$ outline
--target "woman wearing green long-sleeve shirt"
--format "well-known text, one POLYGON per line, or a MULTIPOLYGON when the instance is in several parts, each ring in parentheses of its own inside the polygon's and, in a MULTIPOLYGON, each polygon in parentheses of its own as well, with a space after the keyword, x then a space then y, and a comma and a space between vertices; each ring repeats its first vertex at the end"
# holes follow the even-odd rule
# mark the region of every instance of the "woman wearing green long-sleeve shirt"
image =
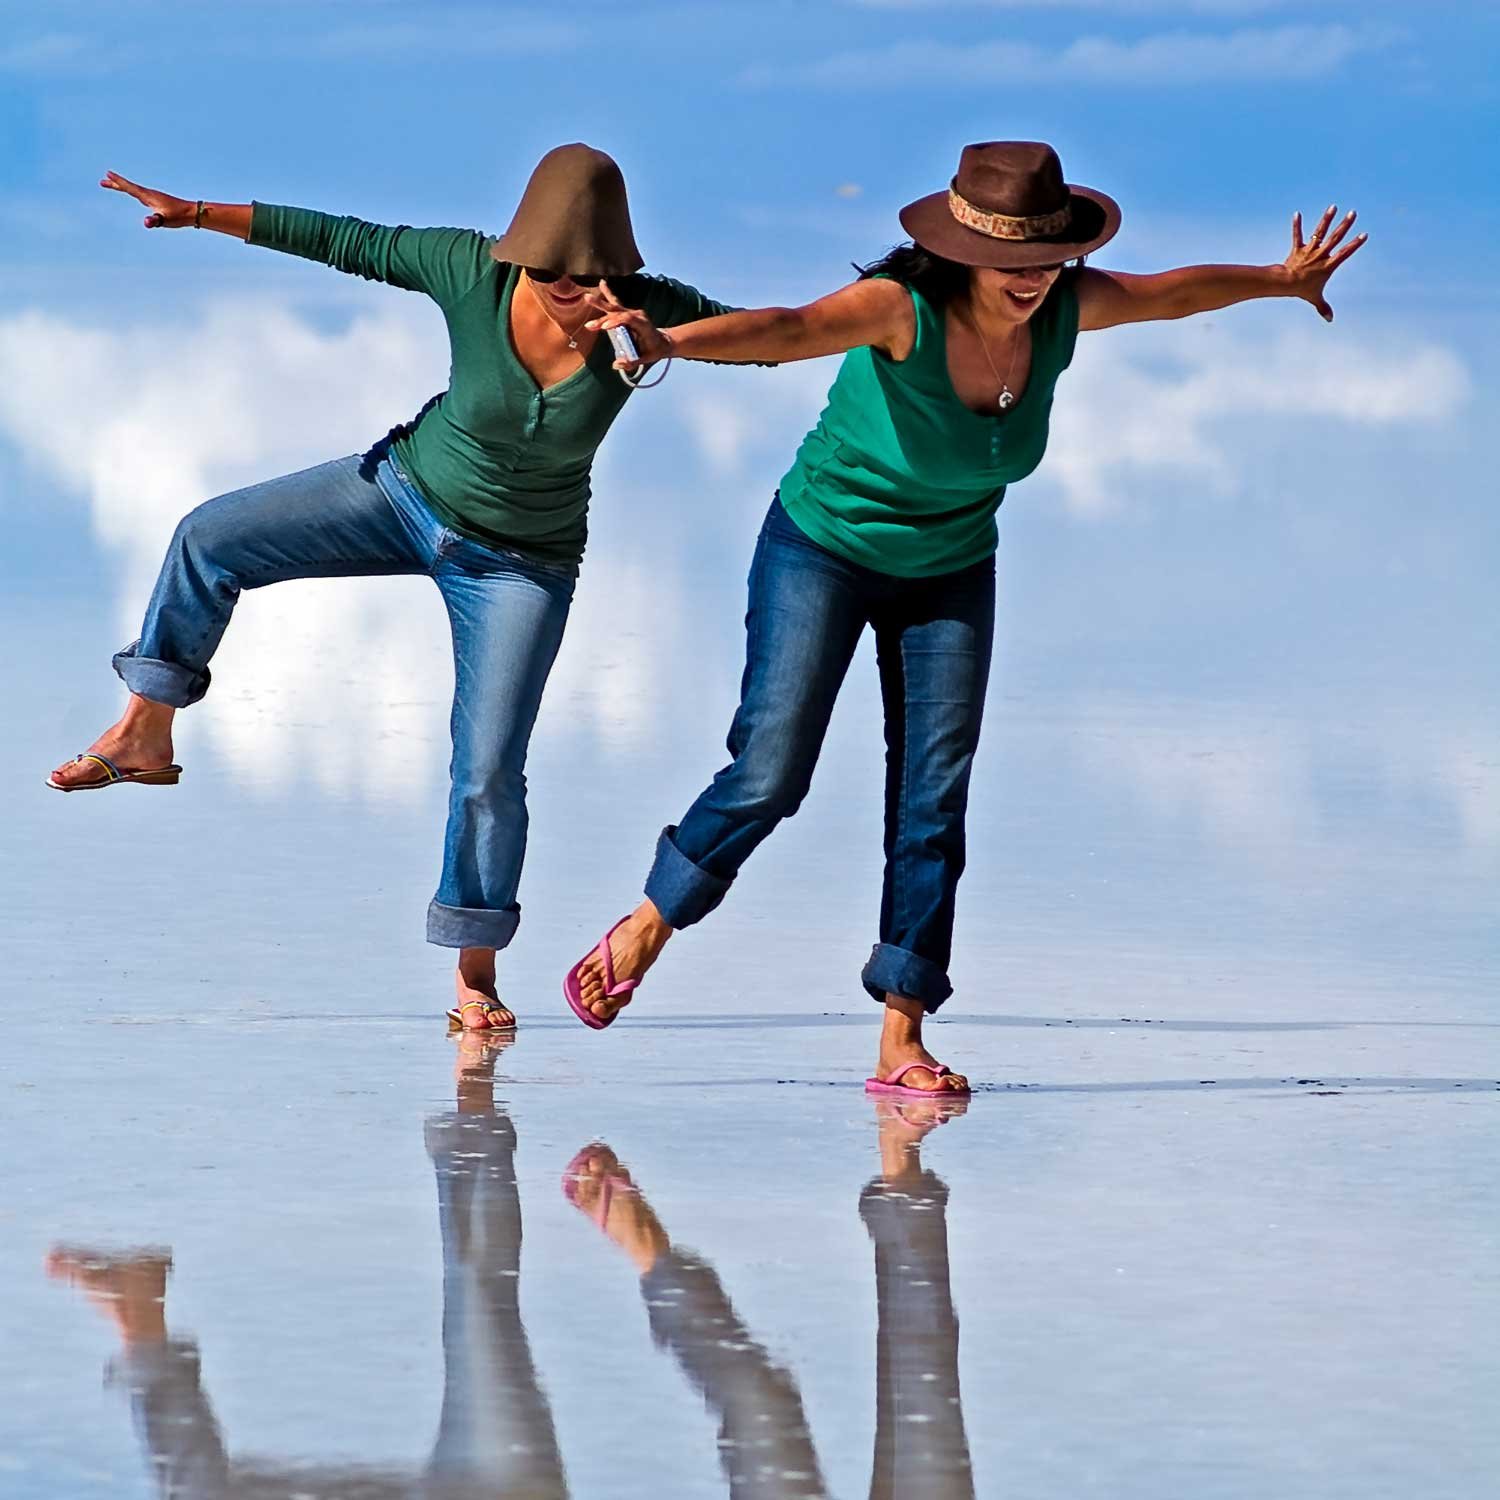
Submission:
POLYGON ((456 668, 451 796, 441 880, 427 918, 428 941, 459 949, 455 1019, 473 1029, 514 1025, 495 988, 495 954, 512 940, 519 920, 517 891, 526 841, 525 756, 544 686, 560 643, 584 546, 593 455, 631 391, 614 371, 608 338, 583 326, 595 312, 589 291, 607 276, 617 297, 669 327, 729 309, 675 280, 641 274, 621 171, 607 155, 576 143, 550 152, 534 171, 509 230, 498 239, 467 229, 388 227, 301 209, 180 199, 109 174, 101 185, 134 197, 148 209, 146 228, 208 228, 432 297, 445 316, 453 354, 449 387, 369 451, 218 497, 191 512, 177 527, 138 639, 113 659, 131 695, 124 715, 84 753, 54 770, 48 784, 61 791, 177 782, 171 735, 175 712, 201 699, 210 684, 209 664, 241 590, 295 578, 426 573, 436 581, 450 614, 456 668))

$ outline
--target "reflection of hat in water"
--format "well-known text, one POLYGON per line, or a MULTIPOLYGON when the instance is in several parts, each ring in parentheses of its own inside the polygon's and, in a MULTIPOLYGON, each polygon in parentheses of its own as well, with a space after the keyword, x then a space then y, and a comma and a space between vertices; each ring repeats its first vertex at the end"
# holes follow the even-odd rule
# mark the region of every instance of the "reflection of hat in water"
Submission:
POLYGON ((917 200, 901 210, 900 222, 920 247, 963 265, 1008 269, 1063 262, 1087 255, 1114 236, 1122 218, 1117 203, 1102 192, 1065 183, 1058 154, 1049 145, 1027 142, 993 142, 965 146, 957 174, 948 189, 917 200))
POLYGON ((556 147, 542 158, 533 172, 509 228, 490 248, 494 259, 554 273, 610 277, 635 273, 645 264, 634 239, 623 174, 609 155, 580 143, 556 147))

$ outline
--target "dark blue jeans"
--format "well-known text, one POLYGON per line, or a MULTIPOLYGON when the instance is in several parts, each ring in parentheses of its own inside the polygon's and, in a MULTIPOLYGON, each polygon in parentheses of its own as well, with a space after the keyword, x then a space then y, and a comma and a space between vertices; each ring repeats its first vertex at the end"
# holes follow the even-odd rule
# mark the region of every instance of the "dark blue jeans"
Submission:
POLYGON ((861 980, 877 1001, 892 991, 935 1011, 952 992, 948 975, 956 890, 965 862, 965 817, 972 762, 978 741, 993 638, 994 559, 954 573, 916 580, 883 574, 844 560, 806 537, 776 499, 763 525, 749 579, 746 670, 727 745, 732 759, 676 825, 663 830, 645 892, 674 929, 698 922, 721 902, 742 864, 779 822, 797 811, 809 788, 835 700, 865 625, 874 627, 884 708, 886 745, 885 866, 879 936, 861 980))
POLYGON ((212 499, 183 518, 172 540, 137 640, 116 655, 113 665, 132 693, 179 708, 198 702, 211 685, 210 663, 242 591, 292 579, 427 573, 440 590, 451 620, 455 665, 450 802, 441 878, 427 915, 427 940, 441 946, 505 948, 521 920, 517 896, 528 831, 525 761, 545 684, 561 642, 574 591, 573 570, 488 546, 447 529, 381 442, 366 455, 344 458, 212 499))

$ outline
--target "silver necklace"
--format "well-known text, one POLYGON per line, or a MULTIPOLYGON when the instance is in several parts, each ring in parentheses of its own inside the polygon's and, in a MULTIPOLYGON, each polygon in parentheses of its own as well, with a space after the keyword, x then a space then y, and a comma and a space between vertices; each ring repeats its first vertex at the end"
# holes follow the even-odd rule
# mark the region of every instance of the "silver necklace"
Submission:
POLYGON ((579 349, 578 336, 592 315, 592 310, 586 310, 584 318, 577 328, 570 334, 552 314, 528 276, 527 283, 534 301, 547 319, 552 322, 565 339, 568 348, 575 351, 579 349))
POLYGON ((1001 412, 1005 411, 1015 402, 1016 397, 1009 385, 1009 380, 1013 372, 1021 341, 1022 327, 1018 327, 1013 338, 1011 356, 1004 379, 1002 379, 990 354, 987 340, 974 319, 966 312, 965 317, 979 342, 981 349, 994 378, 1001 387, 998 399, 998 407, 1001 412))

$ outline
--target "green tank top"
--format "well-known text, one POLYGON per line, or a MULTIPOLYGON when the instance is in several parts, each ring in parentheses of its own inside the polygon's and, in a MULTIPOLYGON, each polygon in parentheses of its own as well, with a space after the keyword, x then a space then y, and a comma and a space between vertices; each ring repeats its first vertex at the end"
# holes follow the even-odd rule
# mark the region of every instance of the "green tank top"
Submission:
POLYGON ((996 515, 1007 485, 1033 472, 1044 456, 1055 381, 1071 361, 1078 328, 1076 273, 1064 271, 1031 321, 1032 361, 1027 387, 1018 401, 1003 414, 983 416, 962 404, 948 375, 944 310, 910 287, 916 316, 916 341, 908 357, 899 363, 867 346, 846 353, 816 427, 805 438, 779 492, 787 513, 814 541, 852 562, 897 577, 928 577, 962 569, 992 555, 997 545, 996 515))

